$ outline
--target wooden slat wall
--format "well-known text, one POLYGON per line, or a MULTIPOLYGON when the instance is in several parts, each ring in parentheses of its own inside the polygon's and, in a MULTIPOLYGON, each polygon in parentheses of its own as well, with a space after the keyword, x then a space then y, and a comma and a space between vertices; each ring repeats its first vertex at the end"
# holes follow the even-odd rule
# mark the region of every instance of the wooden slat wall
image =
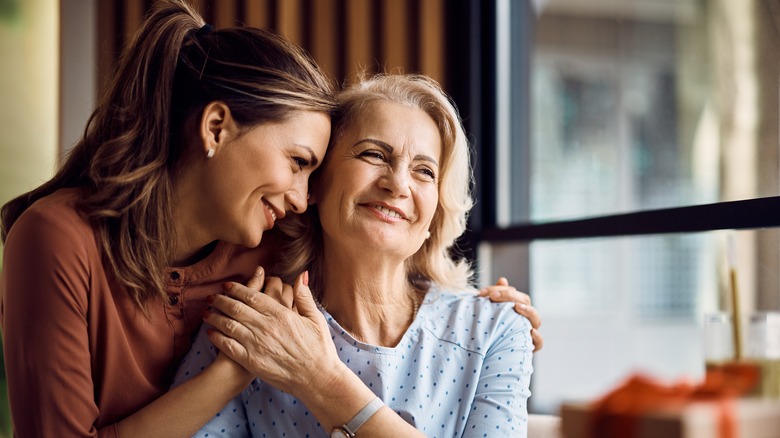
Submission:
POLYGON ((381 4, 382 45, 380 53, 382 60, 381 67, 388 72, 395 68, 406 66, 408 70, 417 70, 412 63, 415 57, 413 53, 414 47, 410 42, 411 38, 411 33, 417 30, 411 26, 409 0, 383 0, 381 4))
POLYGON ((309 41, 307 41, 308 49, 320 66, 334 78, 341 79, 344 74, 343 63, 344 57, 343 50, 340 46, 340 42, 338 30, 341 28, 339 11, 337 7, 340 2, 336 0, 313 0, 308 13, 310 25, 309 41))
POLYGON ((373 10, 376 6, 376 2, 361 0, 346 0, 343 28, 342 30, 344 43, 339 50, 344 50, 345 57, 343 67, 345 77, 340 79, 353 79, 356 71, 375 71, 374 59, 380 57, 375 48, 374 41, 378 36, 376 26, 373 19, 373 10))
POLYGON ((420 30, 418 45, 419 50, 418 57, 420 63, 419 68, 421 72, 435 78, 441 82, 445 80, 445 60, 443 54, 445 50, 445 42, 444 21, 445 13, 444 0, 422 0, 419 5, 419 9, 417 25, 420 30), (429 23, 438 23, 430 27, 429 23))
MULTIPOLYGON (((347 83, 355 78, 358 72, 371 73, 381 71, 427 74, 445 85, 445 45, 444 0, 190 0, 207 22, 219 28, 242 25, 265 28, 284 35, 307 50, 327 73, 340 83, 347 83)), ((99 76, 101 80, 109 75, 123 44, 138 27, 145 14, 156 0, 115 0, 98 2, 99 76)))
POLYGON ((242 11, 243 17, 243 24, 253 27, 260 28, 266 28, 270 26, 271 21, 268 13, 270 0, 250 0, 244 2, 244 7, 242 11))

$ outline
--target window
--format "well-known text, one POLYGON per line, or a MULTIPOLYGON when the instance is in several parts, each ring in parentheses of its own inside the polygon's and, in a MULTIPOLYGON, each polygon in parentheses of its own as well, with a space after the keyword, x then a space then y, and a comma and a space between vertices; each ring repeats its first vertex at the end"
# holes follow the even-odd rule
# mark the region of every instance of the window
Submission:
POLYGON ((548 0, 524 1, 494 0, 468 12, 471 35, 481 43, 468 54, 482 68, 471 76, 470 93, 455 94, 476 144, 478 209, 471 221, 482 283, 505 274, 515 286, 529 290, 544 319, 545 348, 536 358, 531 411, 555 413, 562 401, 598 397, 632 372, 643 371, 662 378, 700 377, 705 369, 700 342, 703 313, 727 308, 726 243, 729 235, 735 236, 742 310, 780 309, 780 241, 776 227, 780 225, 778 112, 778 30, 780 7, 768 0, 725 1, 721 0, 548 0))

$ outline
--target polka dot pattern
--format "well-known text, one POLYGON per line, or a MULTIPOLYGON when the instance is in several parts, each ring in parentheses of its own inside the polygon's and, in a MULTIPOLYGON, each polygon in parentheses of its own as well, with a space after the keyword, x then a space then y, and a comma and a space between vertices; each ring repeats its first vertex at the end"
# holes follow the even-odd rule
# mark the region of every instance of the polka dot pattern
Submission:
MULTIPOLYGON (((531 360, 533 347, 530 335, 530 324, 525 318, 515 313, 511 304, 497 304, 478 297, 472 291, 454 292, 433 289, 428 293, 414 321, 396 347, 391 348, 365 344, 353 338, 323 309, 336 349, 342 361, 378 396, 401 417, 430 437, 501 436, 525 437, 527 428, 527 400, 530 395, 531 360)), ((313 437, 329 435, 302 403, 289 394, 280 391, 256 379, 243 394, 232 401, 195 436, 313 437)), ((178 371, 175 385, 196 375, 215 358, 216 352, 207 339, 204 328, 178 371)))

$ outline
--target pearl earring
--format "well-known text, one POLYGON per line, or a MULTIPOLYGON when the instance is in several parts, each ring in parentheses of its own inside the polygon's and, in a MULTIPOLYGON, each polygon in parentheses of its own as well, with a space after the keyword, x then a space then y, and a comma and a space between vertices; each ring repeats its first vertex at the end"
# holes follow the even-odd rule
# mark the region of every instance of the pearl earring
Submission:
POLYGON ((426 234, 426 239, 428 239, 432 236, 431 235, 430 231, 427 231, 426 234))
POLYGON ((215 153, 215 150, 213 148, 209 148, 206 155, 207 159, 209 159, 213 157, 215 153))

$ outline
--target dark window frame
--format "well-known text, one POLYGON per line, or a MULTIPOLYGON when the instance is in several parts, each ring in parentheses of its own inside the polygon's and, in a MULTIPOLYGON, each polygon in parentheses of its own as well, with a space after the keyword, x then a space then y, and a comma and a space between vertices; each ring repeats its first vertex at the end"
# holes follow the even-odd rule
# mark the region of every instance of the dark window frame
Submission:
MULTIPOLYGON (((448 43, 448 81, 450 92, 458 106, 474 150, 474 194, 477 202, 469 220, 469 229, 459 243, 466 256, 476 263, 476 248, 481 242, 496 243, 525 243, 537 240, 568 239, 678 233, 688 233, 734 229, 755 229, 780 227, 780 196, 755 198, 650 210, 640 210, 616 214, 539 223, 528 222, 508 227, 498 227, 495 195, 497 191, 496 170, 496 37, 495 33, 496 0, 452 0, 447 3, 448 43)), ((533 31, 533 14, 528 0, 513 3, 513 21, 522 20, 527 36, 533 31)), ((527 62, 530 55, 529 37, 524 37, 520 48, 512 48, 514 56, 520 55, 521 62, 527 62)), ((528 117, 527 104, 524 110, 520 108, 521 117, 528 117)), ((521 132, 519 137, 528 141, 529 134, 521 132)), ((527 122, 520 127, 529 130, 527 122)))

